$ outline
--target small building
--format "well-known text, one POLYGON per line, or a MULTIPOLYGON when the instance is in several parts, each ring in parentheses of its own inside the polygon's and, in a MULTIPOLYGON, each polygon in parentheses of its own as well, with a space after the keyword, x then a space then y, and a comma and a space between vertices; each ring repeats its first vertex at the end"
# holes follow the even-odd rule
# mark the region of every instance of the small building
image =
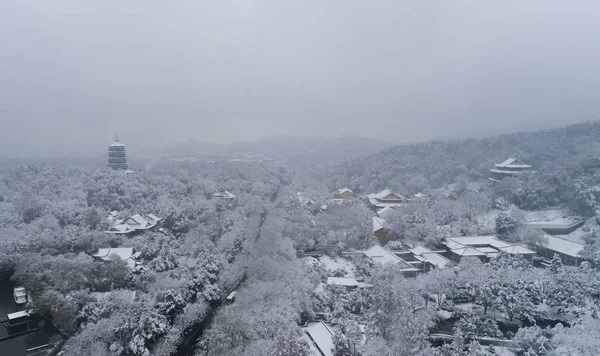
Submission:
POLYGON ((427 197, 426 196, 426 195, 420 192, 414 195, 414 199, 417 200, 421 200, 427 197))
POLYGON ((141 255, 141 252, 136 253, 133 247, 120 247, 118 248, 100 248, 96 254, 92 255, 93 258, 98 261, 107 262, 111 260, 113 256, 117 256, 121 259, 127 263, 128 267, 135 271, 140 271, 144 269, 138 261, 141 255))
POLYGON ((440 254, 429 249, 423 246, 418 246, 409 250, 412 253, 413 257, 422 263, 424 271, 427 271, 431 269, 442 269, 452 264, 451 260, 445 257, 440 254))
POLYGON ((306 199, 308 200, 303 201, 301 205, 306 208, 310 209, 311 208, 315 205, 315 201, 311 199, 306 199))
POLYGON ((536 245, 536 248, 538 255, 546 259, 552 259, 555 253, 559 255, 563 264, 578 266, 584 261, 579 254, 584 250, 584 245, 579 243, 568 240, 557 236, 545 235, 548 244, 540 244, 536 245))
POLYGON ((321 356, 333 356, 333 350, 334 346, 333 339, 333 332, 325 323, 320 321, 321 322, 309 322, 304 330, 308 335, 313 344, 316 348, 321 356))
POLYGON ((379 217, 374 217, 372 218, 373 222, 373 232, 374 234, 377 238, 379 243, 383 246, 384 246, 389 242, 389 238, 388 233, 385 229, 385 220, 379 217))
POLYGON ((231 200, 235 198, 235 195, 232 193, 226 190, 219 192, 213 194, 213 197, 218 198, 220 198, 226 200, 231 200))
POLYGON ((123 220, 114 220, 113 224, 110 229, 105 232, 112 234, 126 234, 148 230, 156 226, 161 219, 153 214, 149 214, 144 217, 138 214, 135 214, 128 218, 123 220))
POLYGON ((447 248, 447 257, 452 261, 458 263, 464 257, 476 257, 485 262, 500 255, 501 252, 505 252, 511 255, 520 255, 532 263, 535 252, 519 244, 509 243, 498 239, 494 236, 471 236, 469 237, 458 237, 446 238, 445 244, 447 248))
POLYGON ((340 199, 349 199, 353 197, 354 195, 353 191, 348 188, 343 188, 338 190, 338 196, 336 196, 340 199))
POLYGON ((407 200, 406 198, 399 194, 395 193, 389 189, 386 189, 378 193, 374 193, 367 196, 369 202, 373 208, 378 209, 389 207, 393 208, 402 206, 407 200))
POLYGON ((490 168, 491 176, 489 179, 493 182, 498 182, 507 177, 513 177, 523 173, 530 170, 533 166, 526 164, 522 163, 517 157, 512 157, 499 164, 495 164, 495 168, 491 169, 490 168))
POLYGON ((368 288, 372 287, 372 285, 364 282, 362 278, 358 279, 354 277, 327 277, 327 285, 330 286, 335 285, 339 286, 343 286, 350 290, 358 288, 368 288))
POLYGON ((363 254, 369 258, 372 262, 384 264, 389 263, 393 263, 398 265, 402 269, 402 274, 406 277, 415 277, 421 270, 413 266, 395 254, 380 245, 375 245, 367 250, 363 251, 363 254))
POLYGON ((303 193, 304 192, 297 192, 297 197, 299 202, 302 207, 310 209, 311 208, 313 208, 316 203, 315 202, 312 198, 306 198, 303 193))
POLYGON ((353 289, 358 287, 359 286, 359 282, 353 277, 328 277, 327 280, 327 285, 336 285, 343 286, 349 289, 353 289))

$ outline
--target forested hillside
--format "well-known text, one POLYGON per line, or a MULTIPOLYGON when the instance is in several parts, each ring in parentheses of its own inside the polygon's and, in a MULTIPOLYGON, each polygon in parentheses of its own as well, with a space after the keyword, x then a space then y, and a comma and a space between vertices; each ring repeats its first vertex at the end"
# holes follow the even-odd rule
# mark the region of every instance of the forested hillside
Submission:
POLYGON ((369 193, 388 187, 404 193, 415 193, 457 182, 485 179, 495 163, 499 163, 511 156, 517 156, 523 161, 534 166, 536 173, 526 177, 519 185, 514 200, 523 208, 542 208, 559 205, 566 205, 588 215, 592 213, 600 197, 600 158, 598 154, 600 150, 600 120, 556 129, 512 134, 482 139, 469 139, 461 141, 439 141, 397 146, 374 155, 345 162, 323 176, 331 189, 347 186, 356 192, 369 193), (577 196, 585 198, 574 201, 577 196))

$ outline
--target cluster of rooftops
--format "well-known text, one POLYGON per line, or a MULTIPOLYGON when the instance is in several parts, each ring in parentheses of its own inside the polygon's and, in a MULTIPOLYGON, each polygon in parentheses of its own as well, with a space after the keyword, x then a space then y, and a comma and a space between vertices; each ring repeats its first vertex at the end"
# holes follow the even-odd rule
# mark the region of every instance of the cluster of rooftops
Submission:
MULTIPOLYGON (((444 244, 447 251, 433 251, 423 246, 417 246, 406 251, 392 251, 378 244, 360 253, 375 263, 393 263, 400 267, 401 273, 407 277, 415 276, 427 269, 442 269, 459 262, 462 257, 477 257, 486 262, 493 258, 497 257, 502 253, 522 256, 527 260, 531 261, 536 252, 518 244, 509 243, 490 235, 476 236, 454 237, 445 239, 444 244)), ((307 337, 311 348, 315 348, 315 354, 326 355, 334 355, 331 351, 333 344, 333 330, 322 321, 308 323, 304 328, 307 337)), ((582 245, 556 236, 546 235, 548 241, 547 248, 576 258, 583 247, 582 245)), ((370 280, 350 275, 343 277, 328 277, 326 286, 342 286, 348 289, 363 288, 371 288, 370 280)), ((337 267, 343 267, 343 263, 337 262, 333 264, 328 256, 322 256, 334 272, 337 267)), ((321 284, 315 289, 314 293, 320 293, 325 289, 325 284, 321 284)), ((315 260, 311 256, 309 260, 315 260)))

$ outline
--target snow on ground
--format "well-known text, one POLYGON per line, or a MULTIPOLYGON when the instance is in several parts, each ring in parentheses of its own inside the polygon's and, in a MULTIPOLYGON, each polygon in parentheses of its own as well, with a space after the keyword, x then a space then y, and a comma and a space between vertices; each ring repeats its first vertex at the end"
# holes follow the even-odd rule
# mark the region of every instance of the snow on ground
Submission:
POLYGON ((534 211, 523 211, 524 217, 526 222, 531 225, 540 224, 549 225, 547 224, 558 225, 566 225, 570 224, 575 220, 567 216, 567 215, 564 211, 557 209, 548 209, 550 210, 534 211))
POLYGON ((478 217, 477 218, 478 223, 484 231, 495 231, 495 221, 497 217, 499 212, 495 210, 488 212, 478 217))
POLYGON ((344 277, 355 277, 354 264, 347 260, 340 257, 335 258, 325 255, 318 258, 312 257, 307 257, 306 262, 310 264, 316 263, 317 261, 323 264, 325 268, 328 272, 330 274, 339 269, 344 269, 347 273, 344 277))
POLYGON ((558 307, 549 307, 546 303, 542 303, 536 306, 536 312, 544 313, 548 319, 552 319, 556 320, 563 321, 570 323, 578 319, 578 317, 574 315, 569 313, 565 314, 558 313, 558 307))

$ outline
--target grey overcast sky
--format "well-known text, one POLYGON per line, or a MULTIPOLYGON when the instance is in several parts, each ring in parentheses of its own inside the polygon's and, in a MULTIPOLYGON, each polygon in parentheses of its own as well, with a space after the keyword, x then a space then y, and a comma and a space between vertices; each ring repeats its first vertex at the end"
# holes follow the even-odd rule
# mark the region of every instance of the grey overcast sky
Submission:
POLYGON ((323 136, 361 135, 399 142, 421 140, 463 132, 513 131, 522 128, 547 127, 600 118, 600 5, 599 1, 531 0, 411 0, 239 0, 195 1, 121 0, 32 0, 22 1, 0 0, 0 150, 5 152, 25 148, 50 151, 72 146, 89 147, 109 144, 116 129, 126 144, 159 147, 195 138, 200 141, 224 142, 276 135, 323 136))

